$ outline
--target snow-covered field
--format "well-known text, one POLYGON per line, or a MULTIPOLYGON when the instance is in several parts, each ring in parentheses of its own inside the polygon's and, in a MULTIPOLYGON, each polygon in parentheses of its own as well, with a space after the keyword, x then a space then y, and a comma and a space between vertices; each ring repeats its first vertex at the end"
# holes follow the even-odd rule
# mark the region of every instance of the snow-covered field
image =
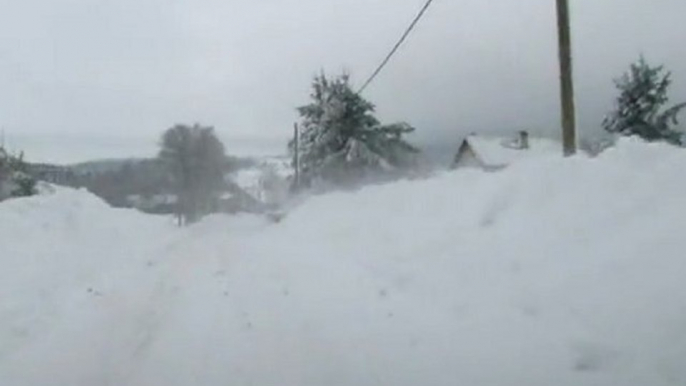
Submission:
POLYGON ((597 159, 544 158, 520 163, 496 175, 467 170, 443 174, 429 180, 398 183, 310 198, 277 224, 257 217, 213 217, 187 229, 176 229, 168 219, 112 209, 83 191, 58 190, 55 194, 0 203, 0 386, 81 386, 272 385, 277 386, 388 385, 490 385, 565 386, 594 385, 686 385, 686 151, 628 141, 597 159))

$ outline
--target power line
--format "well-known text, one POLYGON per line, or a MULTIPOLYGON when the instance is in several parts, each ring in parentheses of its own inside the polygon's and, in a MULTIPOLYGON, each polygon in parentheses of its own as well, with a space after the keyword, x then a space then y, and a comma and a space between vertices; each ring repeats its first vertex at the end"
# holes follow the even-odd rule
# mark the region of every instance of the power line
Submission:
POLYGON ((415 18, 388 55, 364 84, 357 93, 362 93, 383 69, 398 50, 413 30, 423 16, 434 0, 428 0, 415 18))

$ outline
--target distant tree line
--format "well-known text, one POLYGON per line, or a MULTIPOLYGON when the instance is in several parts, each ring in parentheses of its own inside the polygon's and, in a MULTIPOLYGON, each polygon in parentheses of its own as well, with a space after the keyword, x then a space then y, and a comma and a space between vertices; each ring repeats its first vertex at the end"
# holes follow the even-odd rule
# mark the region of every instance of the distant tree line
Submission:
MULTIPOLYGON (((111 206, 119 208, 136 208, 147 213, 156 214, 178 214, 178 204, 177 191, 174 178, 168 166, 163 159, 157 157, 149 159, 130 159, 94 161, 68 166, 61 166, 46 164, 27 164, 27 169, 35 178, 60 185, 78 188, 85 188, 105 201, 111 206)), ((212 204, 213 210, 233 213, 245 211, 250 212, 260 212, 260 203, 227 178, 221 189, 222 193, 231 196, 231 200, 212 204)), ((241 169, 250 167, 256 164, 254 159, 225 156, 221 162, 221 174, 227 175, 241 169)))
POLYGON ((141 159, 139 160, 127 160, 115 162, 109 161, 110 165, 102 164, 80 165, 72 169, 72 175, 69 179, 68 185, 76 187, 83 187, 102 198, 110 205, 123 208, 132 206, 129 197, 136 195, 147 197, 170 192, 171 183, 165 173, 162 165, 157 159, 141 159))

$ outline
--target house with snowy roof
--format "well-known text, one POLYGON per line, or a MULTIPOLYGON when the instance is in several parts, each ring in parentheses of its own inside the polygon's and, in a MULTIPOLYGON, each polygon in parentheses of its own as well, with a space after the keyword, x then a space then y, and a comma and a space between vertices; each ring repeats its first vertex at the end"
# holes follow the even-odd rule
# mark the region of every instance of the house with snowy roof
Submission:
POLYGON ((516 138, 508 138, 492 136, 483 136, 472 134, 465 138, 462 142, 452 164, 452 169, 467 168, 478 168, 487 171, 495 171, 500 170, 520 160, 537 156, 561 153, 561 145, 554 140, 542 138, 532 138, 527 131, 521 131, 516 138))

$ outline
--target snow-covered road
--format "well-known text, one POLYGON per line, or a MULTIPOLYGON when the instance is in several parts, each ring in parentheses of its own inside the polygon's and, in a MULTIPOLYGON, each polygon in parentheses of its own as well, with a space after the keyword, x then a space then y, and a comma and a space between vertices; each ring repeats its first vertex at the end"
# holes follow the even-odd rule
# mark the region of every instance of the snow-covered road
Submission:
POLYGON ((86 192, 63 190, 51 195, 0 203, 0 386, 56 386, 295 385, 561 385, 686 385, 686 194, 686 152, 676 149, 627 141, 598 159, 542 159, 521 163, 495 175, 464 170, 421 181, 410 181, 311 198, 278 225, 257 217, 212 217, 188 229, 176 229, 169 219, 112 209, 86 192))

